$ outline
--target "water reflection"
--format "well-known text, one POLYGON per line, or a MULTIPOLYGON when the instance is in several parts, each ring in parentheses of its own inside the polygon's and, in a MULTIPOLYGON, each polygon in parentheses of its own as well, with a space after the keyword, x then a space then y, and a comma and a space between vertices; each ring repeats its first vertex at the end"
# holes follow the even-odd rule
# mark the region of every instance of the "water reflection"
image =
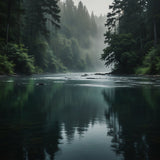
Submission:
MULTIPOLYGON (((41 79, 37 80, 30 78, 25 79, 19 78, 6 81, 0 81, 0 159, 11 160, 15 159, 18 160, 88 160, 107 160, 105 159, 114 160, 144 160, 142 159, 157 160, 156 157, 160 155, 159 151, 160 147, 160 117, 159 99, 160 93, 160 89, 152 87, 119 87, 115 87, 108 88, 75 85, 85 83, 81 81, 67 81, 67 82, 49 79, 45 81, 41 79), (45 85, 38 85, 40 83, 45 85)), ((92 83, 94 82, 87 81, 87 83, 92 83)))
POLYGON ((104 107, 97 108, 104 104, 103 98, 101 94, 101 89, 84 88, 80 87, 64 85, 63 83, 56 83, 52 81, 48 81, 45 86, 37 85, 42 82, 29 79, 24 81, 22 80, 15 80, 0 83, 0 127, 0 148, 1 150, 0 159, 30 159, 38 160, 43 159, 54 159, 56 153, 59 149, 59 144, 62 138, 64 139, 65 134, 67 138, 65 143, 72 143, 75 137, 75 134, 82 136, 88 129, 91 124, 92 127, 96 121, 100 122, 105 120, 103 115, 105 110, 104 107))
MULTIPOLYGON (((5 83, 1 85, 0 94, 1 99, 0 102, 0 144, 0 159, 4 159, 8 160, 13 159, 37 159, 39 160, 44 159, 48 154, 50 158, 53 159, 55 153, 58 149, 58 142, 60 138, 60 127, 58 122, 56 121, 48 125, 46 122, 47 113, 45 111, 44 107, 47 106, 47 102, 48 95, 40 93, 40 88, 36 88, 35 81, 29 80, 23 84, 24 83, 18 81, 11 83, 5 83), (42 96, 45 95, 45 97, 42 96)), ((52 90, 47 94, 53 94, 52 90)))
POLYGON ((144 88, 118 88, 114 89, 114 97, 106 90, 103 91, 103 95, 107 103, 109 103, 109 107, 105 114, 107 122, 109 122, 109 130, 108 135, 112 137, 112 147, 114 151, 118 154, 123 154, 125 160, 143 160, 141 159, 150 160, 156 160, 160 155, 160 115, 160 107, 159 109, 160 102, 159 97, 160 93, 160 89, 154 88, 142 87, 144 88))

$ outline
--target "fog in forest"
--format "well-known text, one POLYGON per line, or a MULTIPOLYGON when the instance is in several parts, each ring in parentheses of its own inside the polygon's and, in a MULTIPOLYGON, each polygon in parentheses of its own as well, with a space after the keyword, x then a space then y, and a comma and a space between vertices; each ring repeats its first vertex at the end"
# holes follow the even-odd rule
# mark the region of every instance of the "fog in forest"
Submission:
POLYGON ((9 0, 7 1, 0 1, 0 74, 28 74, 51 73, 74 72, 79 72, 102 71, 123 74, 159 74, 160 70, 159 45, 160 39, 159 41, 160 34, 159 30, 160 22, 159 18, 160 13, 159 6, 160 0, 145 0, 141 1, 135 0, 136 1, 126 0, 126 2, 114 0, 67 0, 26 0, 22 1, 16 0, 9 0))
POLYGON ((2 2, 0 6, 3 10, 0 16, 3 22, 1 26, 0 34, 2 35, 0 41, 0 59, 2 59, 0 63, 2 66, 0 69, 0 74, 22 74, 45 73, 77 72, 107 71, 104 64, 104 61, 100 60, 103 53, 104 45, 104 39, 106 15, 105 11, 101 8, 106 4, 107 9, 109 1, 106 3, 103 1, 98 5, 98 1, 91 2, 83 0, 83 1, 64 0, 58 1, 46 1, 40 0, 30 1, 32 0, 16 1, 13 3, 7 2, 2 2))
POLYGON ((100 16, 95 18, 97 26, 98 33, 97 37, 91 39, 91 46, 89 51, 92 55, 92 61, 94 65, 94 70, 91 71, 99 71, 103 72, 104 71, 106 72, 110 70, 110 69, 105 67, 104 63, 105 62, 101 60, 101 54, 103 53, 103 49, 105 48, 104 40, 105 26, 104 27, 106 16, 100 16))
MULTIPOLYGON (((70 39, 72 38, 76 38, 79 44, 79 46, 82 50, 81 51, 81 56, 79 57, 87 57, 83 59, 86 61, 86 66, 85 71, 110 71, 105 66, 103 61, 101 59, 101 55, 103 52, 104 47, 105 49, 104 40, 105 26, 106 16, 103 11, 104 10, 99 10, 99 6, 97 9, 97 13, 95 9, 94 11, 94 7, 93 5, 99 5, 95 3, 92 3, 92 9, 91 7, 89 11, 87 7, 90 7, 89 3, 91 3, 91 2, 82 1, 78 1, 64 0, 66 1, 61 1, 60 5, 61 7, 62 28, 61 30, 64 35, 68 31, 70 31, 70 37, 66 37, 70 39), (85 45, 80 42, 86 42, 85 45), (62 31, 66 30, 65 33, 62 31), (87 6, 84 5, 87 4, 87 6)), ((102 7, 103 3, 99 4, 102 7)), ((74 54, 78 54, 78 51, 77 53, 74 54)))
MULTIPOLYGON (((102 15, 106 15, 109 11, 109 4, 110 6, 113 1, 114 0, 112 0, 73 0, 73 1, 77 7, 80 1, 87 7, 89 13, 92 14, 90 13, 94 12, 94 14, 98 16, 102 15)), ((65 2, 67 0, 61 0, 61 1, 65 2)))

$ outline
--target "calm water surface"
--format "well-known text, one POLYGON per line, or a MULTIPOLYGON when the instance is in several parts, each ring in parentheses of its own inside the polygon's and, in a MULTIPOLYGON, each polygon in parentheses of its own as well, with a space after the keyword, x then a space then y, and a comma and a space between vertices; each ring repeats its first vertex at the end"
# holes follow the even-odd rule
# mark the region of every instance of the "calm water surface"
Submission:
POLYGON ((48 75, 25 77, 12 77, 0 78, 0 160, 156 160, 160 159, 160 79, 151 77, 131 77, 109 76, 96 76, 92 73, 86 75, 80 74, 64 74, 48 75))

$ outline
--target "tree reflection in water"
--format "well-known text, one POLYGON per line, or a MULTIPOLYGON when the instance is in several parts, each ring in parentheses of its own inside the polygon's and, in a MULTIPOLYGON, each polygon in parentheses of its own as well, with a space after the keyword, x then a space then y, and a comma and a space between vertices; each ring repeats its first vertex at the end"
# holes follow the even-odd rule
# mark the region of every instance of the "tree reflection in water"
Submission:
POLYGON ((112 147, 114 151, 118 154, 123 154, 125 160, 157 160, 158 157, 160 157, 160 106, 160 102, 159 98, 160 94, 160 89, 156 88, 148 87, 143 87, 141 88, 123 88, 107 89, 103 91, 103 95, 106 102, 109 106, 108 110, 106 110, 105 115, 108 125, 109 130, 108 135, 112 137, 112 147))
MULTIPOLYGON (((14 81, 11 83, 5 83, 2 85, 0 85, 0 117, 1 115, 0 124, 0 148, 1 150, 0 159, 4 159, 8 160, 13 159, 19 160, 26 159, 33 160, 50 159, 54 159, 55 154, 59 149, 58 147, 62 137, 62 130, 64 130, 68 141, 70 144, 74 138, 75 134, 82 135, 86 132, 91 124, 94 125, 95 121, 102 121, 102 115, 104 115, 104 107, 99 108, 98 106, 104 105, 103 98, 101 94, 101 89, 86 88, 70 86, 65 85, 62 83, 55 83, 52 81, 47 81, 47 85, 43 86, 38 86, 36 81, 32 80, 27 80, 23 81, 21 80, 19 81, 14 81)), ((41 81, 37 82, 41 84, 41 81)))
MULTIPOLYGON (((47 105, 46 97, 54 98, 48 95, 52 94, 54 97, 53 86, 48 94, 43 94, 43 98, 37 91, 39 91, 43 88, 37 88, 35 82, 31 80, 29 80, 24 83, 20 82, 5 83, 1 86, 0 95, 0 118, 1 116, 0 123, 0 150, 1 148, 0 155, 0 159, 10 160, 14 159, 15 160, 29 159, 30 160, 43 160, 47 157, 54 160, 54 155, 57 150, 58 152, 58 146, 60 138, 61 138, 60 133, 60 127, 59 122, 55 121, 51 123, 46 123, 47 115, 45 111, 45 105, 47 105)), ((54 92, 59 86, 54 86, 54 92)))
MULTIPOLYGON (((89 129, 97 125, 101 126, 101 129, 96 133, 89 132, 88 139, 86 138, 82 145, 77 142, 77 146, 71 146, 73 147, 77 147, 79 152, 74 153, 74 157, 81 159, 81 154, 85 154, 92 159, 97 159, 100 155, 102 160, 109 157, 113 159, 121 159, 122 154, 125 160, 157 160, 157 157, 160 157, 160 106, 159 98, 160 94, 160 89, 151 87, 113 88, 108 88, 104 89, 100 87, 81 87, 73 84, 76 83, 83 83, 85 82, 71 81, 65 84, 49 80, 45 80, 46 85, 41 86, 36 83, 45 83, 40 80, 27 79, 24 81, 21 79, 14 81, 14 79, 5 83, 0 82, 0 151, 0 159, 10 160, 14 159, 19 160, 25 159, 26 160, 58 159, 57 153, 63 148, 60 144, 62 142, 66 143, 67 148, 69 143, 74 143, 76 139, 76 135, 81 136, 86 134, 89 129), (89 153, 84 152, 83 145, 88 146, 89 153), (111 147, 115 152, 110 151, 110 137, 112 137, 111 147), (107 136, 107 141, 105 132, 108 131, 107 136), (108 129, 104 128, 107 124, 108 129), (78 153, 80 157, 76 157, 78 153), (99 148, 96 147, 98 143, 99 148), (116 157, 115 153, 119 156, 116 157), (103 138, 99 136, 104 136, 103 138)), ((65 154, 63 154, 63 159, 66 159, 65 154)), ((70 157, 74 160, 73 156, 67 155, 70 157)))

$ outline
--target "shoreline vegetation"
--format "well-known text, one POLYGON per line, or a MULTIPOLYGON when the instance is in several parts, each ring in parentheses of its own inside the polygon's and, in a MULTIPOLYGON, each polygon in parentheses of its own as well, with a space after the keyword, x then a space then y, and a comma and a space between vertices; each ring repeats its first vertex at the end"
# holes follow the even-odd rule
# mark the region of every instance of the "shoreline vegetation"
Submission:
POLYGON ((131 1, 133 0, 113 0, 113 3, 109 6, 110 10, 107 16, 106 26, 107 30, 105 34, 105 38, 106 48, 105 48, 101 58, 105 61, 106 66, 114 65, 113 73, 124 74, 150 75, 160 74, 160 29, 159 31, 160 25, 160 10, 159 8, 160 4, 160 0, 143 0, 141 1, 137 0, 131 1))

